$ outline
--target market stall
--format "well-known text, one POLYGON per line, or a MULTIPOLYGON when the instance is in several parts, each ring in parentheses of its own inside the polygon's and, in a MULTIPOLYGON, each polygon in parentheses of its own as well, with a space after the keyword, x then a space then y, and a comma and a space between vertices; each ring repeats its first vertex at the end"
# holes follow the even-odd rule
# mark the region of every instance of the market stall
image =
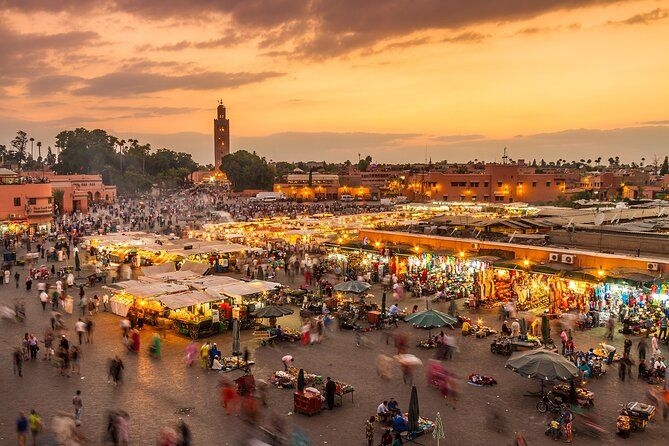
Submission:
POLYGON ((218 333, 227 329, 227 324, 225 321, 221 322, 218 312, 218 306, 212 304, 219 300, 206 292, 200 291, 186 291, 186 292, 164 295, 155 298, 165 307, 170 310, 168 317, 174 321, 178 332, 183 335, 187 335, 194 339, 205 336, 209 336, 218 333))

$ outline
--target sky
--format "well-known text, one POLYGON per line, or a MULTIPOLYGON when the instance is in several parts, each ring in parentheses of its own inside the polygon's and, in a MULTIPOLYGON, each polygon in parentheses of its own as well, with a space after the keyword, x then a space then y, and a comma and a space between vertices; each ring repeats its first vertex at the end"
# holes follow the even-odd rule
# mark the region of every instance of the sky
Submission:
POLYGON ((195 160, 204 164, 213 162, 213 120, 218 99, 224 101, 230 121, 232 150, 249 150, 274 161, 354 161, 369 154, 378 163, 438 161, 500 160, 505 146, 511 159, 573 160, 618 157, 624 162, 661 159, 669 153, 669 0, 57 0, 0 0, 0 144, 8 144, 18 129, 48 147, 59 131, 80 127, 105 129, 113 135, 193 154, 195 160))

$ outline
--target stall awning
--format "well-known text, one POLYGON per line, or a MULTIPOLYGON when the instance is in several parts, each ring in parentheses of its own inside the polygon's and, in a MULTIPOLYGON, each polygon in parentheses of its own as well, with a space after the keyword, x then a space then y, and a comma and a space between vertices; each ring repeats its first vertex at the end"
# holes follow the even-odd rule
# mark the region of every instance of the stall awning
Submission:
POLYGON ((221 300, 201 291, 189 291, 180 293, 164 295, 156 298, 155 300, 159 300, 164 306, 170 309, 178 309, 200 304, 211 302, 218 300, 221 300))
MULTIPOLYGON (((183 270, 178 270, 180 271, 175 271, 153 274, 148 275, 144 277, 161 281, 175 281, 192 280, 196 280, 205 277, 193 271, 183 270)), ((140 282, 143 278, 139 277, 140 282)))
POLYGON ((235 284, 225 285, 222 286, 216 290, 220 293, 233 298, 248 296, 270 291, 275 290, 281 287, 281 284, 273 282, 269 282, 256 280, 257 281, 245 282, 240 282, 235 284))
POLYGON ((142 267, 142 273, 146 276, 153 276, 159 274, 175 272, 176 268, 174 262, 169 262, 158 265, 148 266, 142 267))
POLYGON ((656 277, 648 273, 647 271, 630 268, 616 268, 608 272, 607 275, 609 278, 618 279, 624 280, 632 282, 639 282, 641 283, 654 281, 656 277))
POLYGON ((127 281, 125 282, 119 282, 114 284, 117 288, 121 288, 125 293, 130 294, 136 297, 146 299, 154 298, 162 295, 189 291, 188 287, 184 285, 173 283, 160 282, 150 283, 142 283, 138 281, 127 281))
POLYGON ((189 271, 195 273, 199 275, 205 275, 210 265, 194 262, 185 261, 182 265, 180 271, 189 271))
POLYGON ((207 289, 207 290, 232 284, 242 282, 237 279, 227 276, 201 276, 203 277, 181 280, 180 283, 190 286, 191 288, 203 290, 207 289))
POLYGON ((532 266, 532 271, 544 273, 553 274, 563 273, 569 271, 574 271, 578 269, 578 267, 572 265, 560 263, 552 262, 551 263, 539 264, 532 266))

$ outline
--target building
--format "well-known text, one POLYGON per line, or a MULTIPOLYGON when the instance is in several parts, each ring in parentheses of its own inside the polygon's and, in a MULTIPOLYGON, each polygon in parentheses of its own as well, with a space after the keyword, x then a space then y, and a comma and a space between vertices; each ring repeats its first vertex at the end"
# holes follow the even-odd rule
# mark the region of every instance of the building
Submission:
POLYGON ((520 162, 512 164, 486 164, 484 169, 479 172, 461 173, 439 172, 421 172, 408 175, 404 193, 409 199, 416 201, 454 201, 506 203, 521 202, 531 203, 552 202, 564 197, 568 186, 579 181, 581 176, 577 173, 556 172, 546 173, 538 173, 536 168, 527 166, 520 162))
POLYGON ((62 190, 62 198, 57 197, 58 212, 67 213, 75 211, 88 212, 89 203, 115 203, 117 195, 116 186, 111 186, 103 184, 101 175, 97 174, 85 175, 87 174, 75 175, 59 175, 53 172, 26 172, 25 175, 34 179, 43 179, 49 182, 52 190, 48 193, 50 197, 53 194, 59 195, 62 190))
POLYGON ((27 177, 22 177, 17 173, 8 169, 0 168, 0 231, 1 235, 21 233, 25 231, 36 232, 50 232, 53 216, 53 206, 52 187, 48 180, 38 180, 27 177))
POLYGON ((217 117, 214 121, 214 163, 215 169, 219 170, 224 156, 230 154, 230 135, 229 120, 226 116, 226 109, 220 100, 217 109, 217 117))
POLYGON ((321 200, 334 200, 338 198, 340 182, 338 174, 306 173, 297 167, 289 174, 284 177, 281 182, 275 183, 273 191, 283 193, 287 199, 292 199, 308 201, 321 200))

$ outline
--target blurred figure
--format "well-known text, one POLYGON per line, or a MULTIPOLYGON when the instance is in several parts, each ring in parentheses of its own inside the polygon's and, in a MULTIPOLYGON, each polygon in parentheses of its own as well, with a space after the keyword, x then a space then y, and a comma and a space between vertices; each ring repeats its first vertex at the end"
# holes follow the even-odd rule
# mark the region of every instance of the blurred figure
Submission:
POLYGON ((20 446, 25 446, 27 438, 28 430, 28 420, 23 412, 20 412, 16 422, 17 438, 17 444, 20 446))
POLYGON ((152 343, 150 347, 149 348, 151 355, 155 358, 159 358, 161 357, 162 345, 162 340, 159 334, 158 333, 154 333, 152 343))
POLYGON ((186 363, 190 368, 194 362, 196 356, 197 348, 197 347, 194 341, 192 340, 188 345, 186 348, 186 363))
POLYGON ((192 437, 190 429, 183 419, 179 419, 177 427, 178 440, 177 441, 177 446, 191 446, 192 442, 192 437))
POLYGON ((17 373, 19 377, 22 377, 22 373, 23 361, 24 356, 22 352, 20 347, 16 347, 14 350, 13 355, 13 372, 16 376, 17 373))
POLYGON ((58 445, 79 446, 83 444, 84 438, 77 430, 74 418, 70 414, 60 413, 53 417, 51 426, 52 430, 58 441, 58 445))
POLYGON ((377 374, 383 379, 387 381, 392 379, 392 372, 394 365, 394 360, 389 355, 383 354, 379 354, 376 360, 377 374))
POLYGON ((33 446, 37 446, 38 442, 37 443, 37 438, 42 429, 42 421, 40 416, 33 408, 28 417, 28 423, 32 438, 33 442, 33 446))
POLYGON ((114 385, 118 385, 122 378, 122 372, 124 368, 123 362, 117 354, 115 357, 110 360, 109 367, 109 377, 114 385))
POLYGON ((236 402, 237 394, 235 389, 233 383, 226 379, 222 379, 219 384, 221 388, 221 401, 223 406, 226 410, 226 415, 230 415, 234 407, 236 411, 236 402))
POLYGON ((156 444, 158 446, 177 446, 178 437, 176 431, 169 427, 163 427, 159 432, 158 438, 156 444))

